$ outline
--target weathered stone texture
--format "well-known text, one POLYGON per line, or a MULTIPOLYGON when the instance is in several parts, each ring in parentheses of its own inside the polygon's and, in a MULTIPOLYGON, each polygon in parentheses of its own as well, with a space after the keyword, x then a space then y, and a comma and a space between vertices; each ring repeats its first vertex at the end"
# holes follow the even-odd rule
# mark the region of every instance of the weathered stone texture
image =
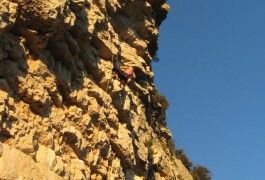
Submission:
POLYGON ((152 112, 150 108, 153 103, 152 96, 154 89, 154 75, 151 69, 151 60, 158 48, 157 41, 159 33, 159 25, 165 18, 169 8, 163 0, 156 1, 150 0, 50 0, 1 0, 0 5, 0 179, 172 179, 177 179, 181 177, 186 180, 193 179, 180 161, 171 156, 169 152, 164 146, 171 138, 171 134, 165 126, 157 123, 155 129, 151 124, 152 112), (120 61, 127 65, 134 66, 136 78, 129 81, 123 90, 119 88, 119 82, 111 77, 113 62, 120 61))

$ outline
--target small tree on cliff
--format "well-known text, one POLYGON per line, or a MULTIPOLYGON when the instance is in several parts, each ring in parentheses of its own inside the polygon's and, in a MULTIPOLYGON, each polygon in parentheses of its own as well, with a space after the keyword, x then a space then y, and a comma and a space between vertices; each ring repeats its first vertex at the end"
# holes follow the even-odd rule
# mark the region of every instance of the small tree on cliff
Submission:
POLYGON ((169 106, 169 104, 165 96, 161 95, 157 89, 154 89, 152 95, 152 102, 153 102, 151 106, 153 111, 155 120, 160 124, 166 125, 166 121, 165 123, 166 117, 166 110, 169 106))
POLYGON ((191 175, 192 175, 194 180, 211 180, 211 175, 210 171, 206 168, 200 165, 193 167, 192 172, 191 170, 191 175))
POLYGON ((159 58, 157 55, 157 53, 155 53, 155 55, 153 57, 152 62, 159 62, 160 59, 159 58))
POLYGON ((193 165, 192 160, 191 162, 186 154, 185 154, 183 149, 175 149, 175 154, 178 159, 182 161, 183 165, 187 168, 188 172, 189 170, 190 172, 193 165))
POLYGON ((201 165, 193 166, 192 160, 191 162, 186 154, 185 154, 183 149, 175 149, 175 154, 177 159, 178 158, 180 160, 190 173, 192 176, 194 180, 211 180, 211 172, 205 167, 201 165))

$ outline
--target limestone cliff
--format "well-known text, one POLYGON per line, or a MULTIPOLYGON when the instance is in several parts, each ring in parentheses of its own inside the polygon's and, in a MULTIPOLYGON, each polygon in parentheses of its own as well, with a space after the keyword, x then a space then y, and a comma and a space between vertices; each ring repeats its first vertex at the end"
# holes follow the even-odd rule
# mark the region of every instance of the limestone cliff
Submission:
POLYGON ((169 7, 165 4, 165 0, 0 0, 0 179, 173 179, 183 179, 188 180, 192 178, 181 162, 172 156, 166 146, 171 137, 169 130, 162 124, 155 121, 162 107, 154 97, 154 75, 151 69, 151 61, 158 48, 157 42, 159 26, 166 16, 169 7), (124 89, 120 89, 119 82, 111 77, 114 60, 130 66, 134 66, 136 78, 129 81, 124 89))

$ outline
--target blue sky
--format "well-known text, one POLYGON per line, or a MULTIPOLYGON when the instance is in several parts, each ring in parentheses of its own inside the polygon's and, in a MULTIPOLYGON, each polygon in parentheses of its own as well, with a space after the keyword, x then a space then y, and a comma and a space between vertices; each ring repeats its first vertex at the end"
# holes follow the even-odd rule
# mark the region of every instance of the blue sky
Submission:
POLYGON ((265 180, 265 174, 265 46, 265 0, 168 0, 167 3, 172 7, 170 12, 160 28, 159 48, 158 55, 160 63, 153 63, 156 86, 163 95, 167 96, 170 106, 167 112, 167 122, 175 140, 178 148, 183 148, 194 164, 202 164, 211 170, 213 180, 265 180))

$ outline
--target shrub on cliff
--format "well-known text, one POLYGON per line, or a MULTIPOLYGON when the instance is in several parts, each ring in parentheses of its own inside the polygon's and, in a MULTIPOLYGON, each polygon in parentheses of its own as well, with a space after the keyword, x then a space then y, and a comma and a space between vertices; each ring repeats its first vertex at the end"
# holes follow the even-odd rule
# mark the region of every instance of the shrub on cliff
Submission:
POLYGON ((201 165, 195 166, 194 167, 192 160, 191 162, 186 154, 185 154, 183 149, 182 148, 178 149, 176 149, 175 140, 171 139, 167 142, 167 147, 169 150, 172 156, 174 156, 178 159, 181 160, 182 163, 190 173, 193 177, 194 180, 211 180, 211 172, 205 167, 201 165))
POLYGON ((188 172, 189 170, 190 172, 193 165, 192 160, 191 162, 186 154, 185 154, 183 149, 175 149, 175 154, 178 159, 182 161, 183 165, 187 168, 188 172))
POLYGON ((211 180, 211 175, 210 171, 206 168, 200 165, 199 165, 195 167, 194 166, 191 172, 191 176, 192 175, 194 180, 211 180))
POLYGON ((166 117, 166 109, 168 108, 169 104, 165 96, 161 95, 157 89, 154 89, 152 95, 152 108, 155 120, 159 123, 165 125, 166 125, 166 121, 165 123, 166 117))
POLYGON ((152 62, 159 62, 160 59, 159 58, 157 55, 157 54, 156 52, 152 59, 152 62))

